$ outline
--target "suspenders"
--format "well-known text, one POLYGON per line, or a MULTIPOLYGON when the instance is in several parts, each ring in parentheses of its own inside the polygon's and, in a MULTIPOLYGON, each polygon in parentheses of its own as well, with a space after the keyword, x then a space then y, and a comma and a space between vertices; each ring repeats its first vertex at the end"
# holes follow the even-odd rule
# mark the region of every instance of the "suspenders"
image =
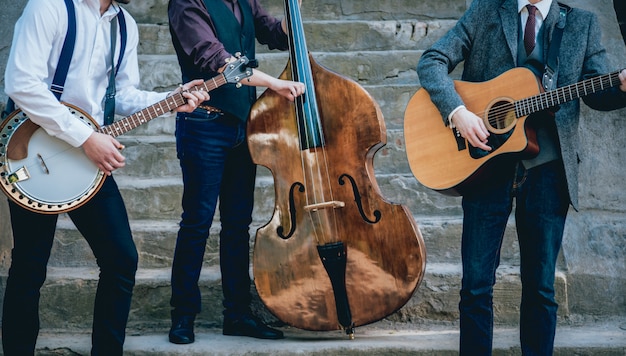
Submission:
POLYGON ((76 22, 74 5, 72 0, 65 0, 68 14, 68 28, 60 56, 56 72, 50 89, 59 101, 63 92, 65 83, 74 49, 76 36, 76 22))
MULTIPOLYGON (((73 54, 76 38, 76 15, 73 0, 65 0, 65 3, 68 15, 68 29, 60 55, 59 62, 50 89, 59 101, 63 92, 66 79, 73 54)), ((112 78, 116 75, 123 58, 127 41, 127 36, 126 23, 123 12, 121 9, 116 17, 120 26, 121 37, 120 44, 120 54, 117 63, 114 68, 114 74, 112 78)), ((1 114, 1 118, 3 119, 16 109, 13 99, 9 98, 4 110, 1 114)), ((112 85, 109 81, 109 87, 114 84, 114 79, 112 85)), ((112 52, 114 52, 114 46, 112 46, 112 52)), ((112 36, 116 35, 112 32, 112 36)), ((114 41, 112 37, 112 44, 114 41)), ((113 97, 115 96, 113 92, 113 97)))

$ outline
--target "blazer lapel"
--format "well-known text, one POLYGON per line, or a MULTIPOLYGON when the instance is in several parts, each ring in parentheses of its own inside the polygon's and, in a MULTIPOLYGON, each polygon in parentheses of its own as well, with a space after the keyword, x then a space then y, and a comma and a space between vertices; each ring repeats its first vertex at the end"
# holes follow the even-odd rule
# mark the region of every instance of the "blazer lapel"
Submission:
POLYGON ((517 0, 505 0, 499 10, 500 19, 509 50, 512 57, 513 62, 517 67, 518 36, 519 30, 519 16, 517 10, 517 0))

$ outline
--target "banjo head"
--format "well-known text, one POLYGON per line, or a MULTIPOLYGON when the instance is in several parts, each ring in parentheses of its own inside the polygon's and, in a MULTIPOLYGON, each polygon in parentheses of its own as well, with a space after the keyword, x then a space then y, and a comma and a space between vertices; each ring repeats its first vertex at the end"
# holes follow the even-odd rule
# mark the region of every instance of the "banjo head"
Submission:
MULTIPOLYGON (((48 135, 45 130, 32 122, 25 113, 18 109, 6 118, 0 128, 0 187, 11 200, 22 207, 38 213, 55 214, 71 211, 86 203, 99 189, 104 181, 104 174, 88 158, 80 147, 73 147, 64 141, 48 135)), ((99 127, 88 115, 76 107, 66 104, 73 115, 95 130, 99 127)))

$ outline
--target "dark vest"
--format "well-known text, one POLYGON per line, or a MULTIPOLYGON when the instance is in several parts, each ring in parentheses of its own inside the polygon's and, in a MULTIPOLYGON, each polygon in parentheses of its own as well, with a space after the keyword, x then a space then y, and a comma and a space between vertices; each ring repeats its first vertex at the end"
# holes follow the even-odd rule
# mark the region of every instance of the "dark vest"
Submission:
MULTIPOLYGON (((238 1, 241 10, 242 20, 241 25, 237 20, 231 9, 226 6, 222 0, 204 0, 209 15, 213 20, 217 36, 230 54, 240 53, 250 59, 255 59, 255 34, 253 14, 248 1, 238 1)), ((246 121, 251 107, 256 99, 256 88, 252 86, 243 86, 236 88, 235 84, 229 83, 210 91, 210 100, 204 103, 217 108, 233 115, 241 120, 246 121)), ((181 68, 184 83, 193 79, 202 78, 206 80, 214 77, 218 73, 203 73, 194 68, 181 68)))
MULTIPOLYGON (((529 119, 529 124, 534 126, 536 131, 540 151, 538 155, 532 159, 524 160, 522 162, 525 168, 528 169, 560 158, 560 151, 554 118, 547 111, 544 111, 533 114, 529 119)), ((518 65, 530 68, 538 78, 542 77, 545 67, 544 50, 545 46, 544 39, 544 26, 542 25, 537 35, 537 41, 534 50, 528 56, 524 47, 523 38, 524 37, 523 30, 520 23, 520 31, 518 45, 518 65)))

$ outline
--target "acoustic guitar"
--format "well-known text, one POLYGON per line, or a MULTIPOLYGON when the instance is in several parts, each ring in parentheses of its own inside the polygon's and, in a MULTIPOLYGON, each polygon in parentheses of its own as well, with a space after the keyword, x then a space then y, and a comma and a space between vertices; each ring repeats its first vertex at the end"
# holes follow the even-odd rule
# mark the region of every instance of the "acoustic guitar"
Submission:
MULTIPOLYGON (((18 205, 32 211, 45 214, 54 214, 71 211, 83 205, 95 195, 104 182, 105 175, 85 154, 81 147, 74 147, 63 141, 47 134, 45 130, 30 120, 27 114, 17 108, 0 125, 0 190, 18 205)), ((125 118, 101 127, 86 113, 77 107, 69 104, 63 103, 78 120, 95 131, 116 137, 152 120, 185 104, 186 100, 181 93, 177 93, 125 118)), ((228 83, 239 85, 242 79, 251 76, 255 61, 242 56, 229 64, 222 73, 189 90, 201 90, 210 91, 228 83)))
POLYGON ((438 109, 431 101, 428 93, 422 88, 411 98, 405 111, 404 124, 406 147, 409 165, 416 179, 426 187, 447 195, 457 196, 473 186, 483 177, 490 174, 490 169, 498 159, 531 158, 539 152, 539 148, 534 131, 526 120, 529 115, 590 94, 620 85, 619 71, 599 76, 543 93, 533 72, 526 68, 519 67, 508 71, 489 81, 478 83, 455 81, 455 88, 463 100, 467 109, 483 119, 486 127, 491 132, 487 143, 493 150, 487 151, 473 147, 454 130, 446 126, 438 109))

